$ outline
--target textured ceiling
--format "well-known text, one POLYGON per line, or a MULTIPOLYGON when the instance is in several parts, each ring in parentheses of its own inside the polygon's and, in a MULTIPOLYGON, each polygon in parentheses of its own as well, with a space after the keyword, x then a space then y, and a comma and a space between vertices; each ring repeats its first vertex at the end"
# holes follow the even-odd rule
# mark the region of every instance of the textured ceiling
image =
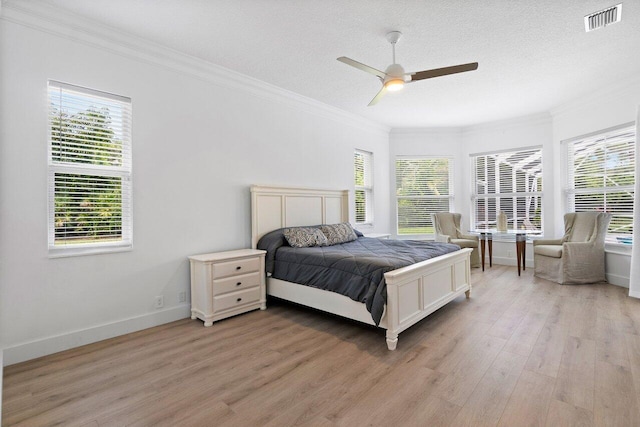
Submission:
POLYGON ((44 0, 49 4, 255 78, 392 127, 462 126, 547 111, 577 97, 640 73, 640 0, 624 0, 622 22, 590 33, 584 32, 583 15, 614 5, 614 0, 522 0, 484 1, 297 0, 44 0), (391 29, 404 33, 397 46, 397 60, 408 72, 478 61, 479 70, 412 83, 402 91, 388 95, 376 106, 366 107, 381 86, 377 78, 338 62, 336 58, 343 55, 383 70, 391 63, 391 48, 384 36, 391 29))

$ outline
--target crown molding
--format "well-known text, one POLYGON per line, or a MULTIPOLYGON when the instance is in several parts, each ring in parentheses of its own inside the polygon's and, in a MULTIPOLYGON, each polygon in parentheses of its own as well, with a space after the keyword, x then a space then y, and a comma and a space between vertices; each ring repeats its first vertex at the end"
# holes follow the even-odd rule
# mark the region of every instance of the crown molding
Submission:
POLYGON ((534 114, 496 121, 459 127, 440 127, 418 128, 392 128, 389 136, 393 137, 430 135, 471 135, 475 133, 497 130, 503 130, 525 126, 533 126, 538 125, 551 124, 552 118, 548 111, 534 114))
POLYGON ((550 113, 554 118, 571 112, 577 110, 597 104, 601 104, 610 100, 613 100, 629 92, 629 87, 637 86, 640 90, 640 75, 634 74, 628 78, 620 80, 606 87, 600 88, 594 91, 590 91, 580 96, 551 109, 550 113))
POLYGON ((303 112, 319 116, 361 129, 389 134, 391 128, 383 124, 375 122, 304 96, 209 62, 183 53, 151 41, 87 19, 79 15, 56 8, 37 0, 26 2, 20 2, 13 0, 0 1, 0 20, 20 25, 80 43, 131 59, 162 67, 188 75, 225 88, 241 91, 262 99, 279 103, 303 112))
POLYGON ((462 127, 435 127, 421 128, 395 128, 391 129, 390 136, 402 136, 425 135, 460 135, 464 128, 462 127))
POLYGON ((481 132, 512 129, 524 126, 532 126, 548 124, 552 125, 552 115, 548 112, 541 112, 533 114, 502 120, 478 124, 467 126, 462 129, 462 133, 465 135, 472 135, 476 133, 481 132))

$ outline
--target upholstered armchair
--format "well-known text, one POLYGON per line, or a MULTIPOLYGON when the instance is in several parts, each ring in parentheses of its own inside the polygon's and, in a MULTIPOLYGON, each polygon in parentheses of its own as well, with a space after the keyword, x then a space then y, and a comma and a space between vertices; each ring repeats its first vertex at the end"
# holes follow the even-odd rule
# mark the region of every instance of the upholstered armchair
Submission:
POLYGON ((611 216, 610 214, 598 212, 581 212, 579 213, 569 213, 564 215, 565 233, 562 239, 552 240, 533 240, 534 258, 534 272, 535 276, 563 284, 570 284, 593 283, 605 281, 605 265, 604 242, 611 216))
POLYGON ((432 214, 432 219, 435 230, 435 241, 449 243, 458 245, 462 248, 473 248, 470 261, 472 267, 480 267, 480 257, 478 247, 479 237, 476 235, 463 234, 460 230, 461 218, 461 214, 455 213, 442 212, 432 214))

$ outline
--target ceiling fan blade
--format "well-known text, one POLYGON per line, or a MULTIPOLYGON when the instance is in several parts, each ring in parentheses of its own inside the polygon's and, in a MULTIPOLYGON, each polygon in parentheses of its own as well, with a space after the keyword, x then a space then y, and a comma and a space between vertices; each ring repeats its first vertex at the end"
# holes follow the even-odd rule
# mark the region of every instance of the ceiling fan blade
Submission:
POLYGON ((387 76, 385 73, 372 67, 366 65, 352 59, 345 57, 338 57, 337 60, 346 64, 354 67, 366 72, 377 76, 383 79, 387 76))
POLYGON ((368 106, 372 106, 378 103, 379 101, 387 91, 387 89, 384 85, 379 92, 377 94, 370 102, 368 105, 368 106))
POLYGON ((473 62, 475 63, 470 63, 447 67, 411 73, 408 74, 411 76, 411 81, 414 81, 427 79, 446 75, 470 71, 476 70, 478 67, 478 62, 473 62))

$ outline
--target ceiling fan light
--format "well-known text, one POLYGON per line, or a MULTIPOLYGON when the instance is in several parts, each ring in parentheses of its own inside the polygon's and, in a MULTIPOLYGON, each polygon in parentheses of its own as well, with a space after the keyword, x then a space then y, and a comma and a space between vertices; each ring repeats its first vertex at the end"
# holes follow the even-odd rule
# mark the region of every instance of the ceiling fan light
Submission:
POLYGON ((399 79, 392 79, 385 83, 385 88, 389 91, 397 91, 401 90, 404 86, 404 81, 405 80, 397 78, 399 79))

